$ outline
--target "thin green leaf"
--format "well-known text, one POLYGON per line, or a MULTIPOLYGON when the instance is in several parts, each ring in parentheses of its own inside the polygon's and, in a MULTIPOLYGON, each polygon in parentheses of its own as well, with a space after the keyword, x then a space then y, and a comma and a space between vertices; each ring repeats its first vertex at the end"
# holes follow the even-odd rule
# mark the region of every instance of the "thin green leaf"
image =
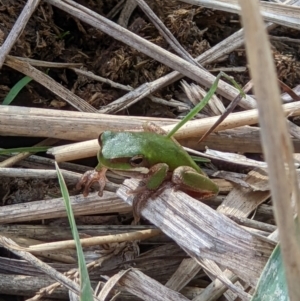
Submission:
POLYGON ((210 159, 196 156, 190 156, 195 162, 202 163, 210 163, 211 161, 210 159))
POLYGON ((70 31, 64 31, 66 32, 62 32, 59 36, 58 34, 57 38, 62 40, 63 39, 67 36, 70 35, 70 31))
POLYGON ((196 106, 178 123, 167 135, 167 137, 171 137, 173 135, 186 123, 191 119, 206 106, 209 101, 217 89, 218 83, 221 77, 222 76, 232 82, 235 87, 239 90, 241 94, 245 97, 245 94, 242 89, 236 82, 235 80, 223 72, 220 72, 217 76, 213 84, 208 92, 201 102, 196 106))
POLYGON ((38 146, 34 147, 23 147, 19 148, 3 149, 0 150, 0 155, 16 153, 28 152, 30 153, 45 152, 51 147, 49 146, 38 146))
POLYGON ((67 213, 68 218, 73 237, 75 241, 78 259, 80 279, 80 283, 81 291, 80 300, 85 301, 93 301, 93 293, 90 282, 88 271, 86 265, 82 248, 80 241, 79 235, 77 229, 74 216, 71 205, 69 195, 64 179, 57 163, 55 162, 59 183, 67 213))
POLYGON ((2 103, 2 105, 7 105, 11 104, 11 103, 22 89, 31 81, 32 81, 32 78, 25 76, 13 86, 7 95, 2 103))

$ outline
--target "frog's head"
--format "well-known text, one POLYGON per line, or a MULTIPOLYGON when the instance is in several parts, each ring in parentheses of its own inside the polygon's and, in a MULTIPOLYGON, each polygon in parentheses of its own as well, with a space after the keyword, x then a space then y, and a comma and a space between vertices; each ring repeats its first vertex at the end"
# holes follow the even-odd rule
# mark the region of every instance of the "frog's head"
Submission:
POLYGON ((137 133, 125 132, 116 132, 106 131, 99 135, 98 141, 101 149, 98 153, 98 160, 101 166, 104 166, 111 170, 128 171, 134 171, 144 173, 148 173, 149 164, 148 160, 143 152, 143 143, 138 134, 137 133))

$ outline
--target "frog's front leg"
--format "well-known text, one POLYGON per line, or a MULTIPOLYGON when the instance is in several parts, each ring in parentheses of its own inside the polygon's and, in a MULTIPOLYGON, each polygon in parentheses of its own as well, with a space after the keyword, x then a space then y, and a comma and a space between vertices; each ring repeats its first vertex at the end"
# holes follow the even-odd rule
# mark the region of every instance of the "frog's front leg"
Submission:
POLYGON ((195 195, 202 199, 211 197, 217 195, 219 191, 219 187, 209 178, 205 174, 201 174, 191 167, 187 166, 180 166, 173 171, 172 180, 173 183, 176 184, 176 188, 188 192, 194 192, 195 195))
POLYGON ((85 172, 79 181, 76 186, 76 189, 79 190, 84 186, 83 195, 84 197, 88 196, 89 192, 89 188, 91 187, 93 183, 98 182, 100 187, 99 190, 98 194, 100 197, 104 194, 103 193, 104 188, 107 181, 106 174, 107 168, 106 168, 102 166, 100 169, 96 169, 89 171, 85 172))
POLYGON ((131 194, 135 194, 133 201, 133 213, 134 219, 137 224, 140 218, 140 213, 145 204, 150 196, 158 190, 163 182, 168 178, 168 174, 169 166, 164 163, 158 163, 151 167, 148 172, 144 177, 143 181, 144 185, 143 186, 129 192, 131 194))

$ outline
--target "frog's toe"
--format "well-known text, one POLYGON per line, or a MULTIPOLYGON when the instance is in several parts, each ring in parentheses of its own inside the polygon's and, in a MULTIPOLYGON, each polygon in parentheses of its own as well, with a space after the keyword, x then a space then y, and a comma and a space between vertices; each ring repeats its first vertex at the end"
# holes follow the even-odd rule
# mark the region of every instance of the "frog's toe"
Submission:
POLYGON ((149 198, 153 193, 153 191, 147 189, 142 192, 135 195, 132 202, 133 211, 133 215, 135 223, 139 222, 141 216, 141 212, 144 207, 146 204, 149 198))
POLYGON ((89 183, 93 173, 94 173, 94 170, 90 170, 92 171, 88 171, 84 173, 76 185, 76 189, 79 190, 84 186, 84 187, 89 186, 87 187, 91 186, 87 183, 89 183))
POLYGON ((106 169, 102 168, 104 169, 102 169, 98 171, 94 170, 85 172, 84 174, 77 184, 76 189, 80 190, 84 185, 83 195, 84 197, 88 196, 90 187, 96 182, 98 182, 100 187, 99 190, 98 195, 101 197, 103 195, 103 191, 106 183, 106 179, 105 172, 106 174, 106 169))

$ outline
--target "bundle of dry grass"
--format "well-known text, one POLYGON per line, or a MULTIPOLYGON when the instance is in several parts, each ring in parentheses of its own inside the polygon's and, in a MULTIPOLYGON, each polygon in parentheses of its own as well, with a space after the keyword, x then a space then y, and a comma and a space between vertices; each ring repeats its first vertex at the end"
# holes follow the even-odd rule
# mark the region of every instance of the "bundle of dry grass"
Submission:
MULTIPOLYGON (((0 65, 6 77, 15 70, 34 79, 36 83, 29 90, 32 103, 39 101, 38 107, 0 106, 0 134, 4 140, 9 136, 46 137, 38 145, 58 145, 48 151, 60 165, 70 191, 72 208, 76 217, 92 285, 95 290, 95 299, 142 300, 250 300, 263 270, 279 238, 286 271, 290 300, 299 300, 299 289, 296 284, 300 273, 293 215, 299 213, 298 173, 295 168, 300 145, 297 121, 300 111, 299 97, 296 89, 280 96, 277 79, 294 88, 300 75, 295 46, 300 42, 292 37, 299 32, 300 16, 299 1, 292 0, 281 3, 246 1, 209 1, 195 0, 173 1, 148 1, 149 6, 142 0, 88 2, 86 6, 70 1, 47 0, 43 2, 30 0, 25 4, 5 1, 0 16, 9 31, 0 30, 5 38, 0 50, 0 65), (239 91, 225 81, 219 81, 217 93, 197 118, 189 122, 175 134, 175 138, 191 152, 210 159, 204 170, 220 188, 220 194, 212 199, 199 201, 170 186, 149 198, 141 212, 143 219, 141 225, 132 225, 132 191, 138 187, 139 181, 122 177, 108 173, 109 182, 101 199, 95 191, 85 198, 74 189, 82 173, 91 168, 70 161, 95 156, 99 149, 96 137, 105 130, 124 131, 141 131, 144 122, 152 121, 168 132, 173 128, 181 112, 186 112, 202 98, 215 79, 213 72, 223 70, 232 74, 241 85, 249 82, 248 66, 254 87, 255 96, 249 93, 239 101, 239 106, 205 140, 198 143, 199 138, 214 125, 229 103, 238 97, 239 91), (70 26, 69 21, 75 29, 68 40, 69 32, 62 32, 57 24, 70 26), (15 9, 21 13, 15 23, 10 22, 15 9), (272 51, 266 34, 267 29, 271 34, 272 51), (277 39, 282 33, 292 36, 285 39, 277 39), (52 74, 42 73, 43 68, 50 68, 52 74), (239 13, 244 27, 239 29, 239 13), (60 110, 67 105, 70 110, 60 110), (276 228, 272 208, 275 212, 276 228)), ((24 153, 14 156, 0 156, 1 195, 3 202, 0 212, 0 243, 8 251, 0 253, 0 293, 66 299, 73 293, 79 293, 76 250, 65 218, 66 214, 58 187, 52 159, 24 153), (13 252, 17 257, 9 258, 13 252)), ((5 80, 0 87, 1 95, 5 94, 11 80, 5 80)))

